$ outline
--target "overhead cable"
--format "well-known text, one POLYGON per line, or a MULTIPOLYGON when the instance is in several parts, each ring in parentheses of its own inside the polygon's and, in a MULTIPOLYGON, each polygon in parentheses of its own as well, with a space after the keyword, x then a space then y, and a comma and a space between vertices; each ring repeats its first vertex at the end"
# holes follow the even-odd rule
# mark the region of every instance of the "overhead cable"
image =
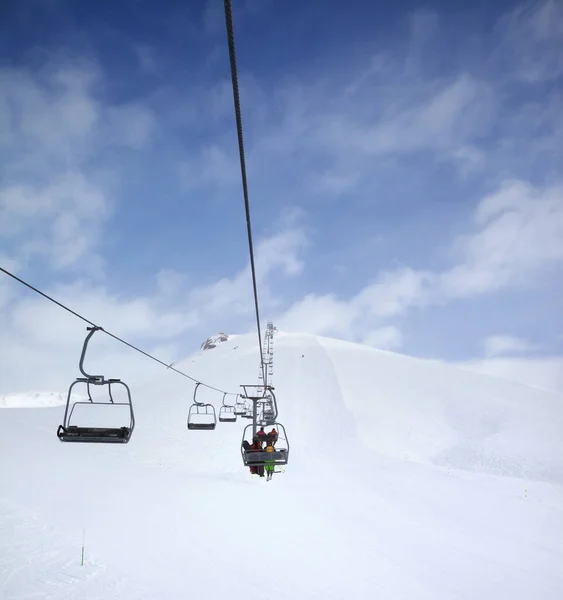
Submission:
POLYGON ((250 213, 244 145, 242 121, 237 70, 231 0, 224 0, 226 25, 229 51, 233 96, 237 129, 239 153, 246 217, 247 230, 254 298, 257 330, 262 372, 265 372, 262 344, 260 322, 256 275, 254 257, 250 213))

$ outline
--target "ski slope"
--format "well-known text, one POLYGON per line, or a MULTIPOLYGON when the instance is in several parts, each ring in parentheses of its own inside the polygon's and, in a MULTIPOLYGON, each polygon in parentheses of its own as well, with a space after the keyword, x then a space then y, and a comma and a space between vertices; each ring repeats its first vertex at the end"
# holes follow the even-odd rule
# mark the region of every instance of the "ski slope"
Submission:
MULTIPOLYGON (((434 600, 488 598, 561 600, 563 590, 563 396, 436 363, 320 337, 277 332, 275 339, 274 369, 280 421, 286 426, 291 445, 290 464, 270 482, 251 476, 240 460, 240 438, 245 421, 218 425, 216 431, 187 431, 186 419, 194 388, 185 379, 163 369, 160 380, 131 383, 137 426, 128 445, 60 444, 55 434, 65 411, 58 394, 16 394, 0 400, 0 465, 0 599, 48 598, 53 600, 229 598, 233 600, 346 599, 358 595, 368 598, 434 600), (82 539, 85 545, 85 565, 81 566, 82 539)), ((238 336, 177 363, 177 367, 214 386, 238 392, 239 383, 255 383, 259 361, 255 336, 238 336)), ((120 377, 119 365, 103 365, 103 356, 93 356, 107 376, 120 377)), ((201 399, 220 406, 222 395, 201 388, 201 399)))

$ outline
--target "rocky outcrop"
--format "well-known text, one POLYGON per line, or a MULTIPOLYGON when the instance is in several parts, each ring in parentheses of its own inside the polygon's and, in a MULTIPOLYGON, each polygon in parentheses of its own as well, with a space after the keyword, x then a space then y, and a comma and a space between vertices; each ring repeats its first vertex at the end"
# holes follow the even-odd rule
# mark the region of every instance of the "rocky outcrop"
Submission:
POLYGON ((229 341, 229 335, 221 332, 218 335, 209 337, 200 347, 201 350, 206 350, 214 348, 218 345, 225 342, 229 341))

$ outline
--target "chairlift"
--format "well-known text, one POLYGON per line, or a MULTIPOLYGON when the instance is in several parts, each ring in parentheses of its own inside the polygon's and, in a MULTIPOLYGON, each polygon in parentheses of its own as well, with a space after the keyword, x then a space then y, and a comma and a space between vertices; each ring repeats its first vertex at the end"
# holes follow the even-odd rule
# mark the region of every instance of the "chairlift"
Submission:
MULTIPOLYGON (((270 424, 276 429, 278 436, 274 443, 274 452, 268 452, 264 450, 251 450, 249 447, 252 442, 253 425, 248 424, 243 431, 241 450, 244 466, 262 466, 267 464, 280 465, 284 465, 288 463, 289 451, 289 444, 286 431, 282 424, 277 422, 270 424)), ((269 435, 266 435, 266 441, 269 435)))
POLYGON ((219 411, 219 422, 237 422, 237 416, 235 413, 235 406, 225 404, 225 398, 228 393, 224 393, 222 404, 219 411))
POLYGON ((244 398, 245 402, 243 403, 242 412, 240 416, 243 418, 248 419, 253 419, 253 409, 254 411, 252 404, 248 402, 248 398, 244 395, 241 397, 244 398))
POLYGON ((87 327, 88 333, 84 342, 79 363, 79 368, 84 377, 77 378, 69 387, 63 422, 57 430, 57 437, 63 442, 112 443, 126 443, 130 440, 135 424, 130 389, 121 379, 107 379, 102 375, 90 375, 84 371, 84 361, 89 341, 96 331, 103 330, 100 326, 87 327), (128 406, 129 420, 128 425, 120 427, 97 427, 78 425, 74 425, 73 416, 74 410, 77 405, 81 405, 91 407, 103 405, 108 406, 128 406), (90 385, 101 386, 107 386, 108 394, 108 399, 104 401, 92 399, 90 385), (86 385, 88 400, 71 401, 74 388, 79 384, 86 385), (126 390, 127 401, 115 401, 112 392, 112 385, 120 385, 126 390))
POLYGON ((237 416, 234 412, 234 406, 225 405, 220 408, 219 415, 219 422, 237 422, 237 416))
POLYGON ((276 420, 278 416, 277 402, 276 397, 273 391, 273 387, 269 387, 268 394, 265 399, 263 410, 263 419, 267 425, 273 424, 276 420))
POLYGON ((193 402, 189 410, 187 422, 187 426, 189 430, 213 430, 216 428, 217 420, 215 409, 212 404, 206 403, 198 402, 196 398, 198 388, 201 382, 197 382, 194 389, 193 402))
MULTIPOLYGON (((233 411, 236 416, 240 416, 244 415, 246 411, 246 407, 244 401, 240 401, 236 400, 235 403, 234 407, 234 411, 233 411)), ((240 393, 237 397, 237 398, 240 397, 240 393)))
POLYGON ((263 409, 263 415, 262 413, 263 421, 264 421, 266 425, 270 425, 271 423, 275 422, 276 417, 273 406, 270 404, 266 404, 263 409))

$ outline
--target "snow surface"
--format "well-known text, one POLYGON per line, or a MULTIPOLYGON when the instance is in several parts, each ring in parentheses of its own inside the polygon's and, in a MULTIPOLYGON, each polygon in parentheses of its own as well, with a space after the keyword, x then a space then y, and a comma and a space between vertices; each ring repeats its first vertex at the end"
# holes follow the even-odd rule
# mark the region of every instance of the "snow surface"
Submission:
MULTIPOLYGON (((131 383, 137 427, 128 445, 60 444, 55 433, 65 411, 57 395, 7 396, 1 404, 13 408, 0 412, 0 599, 48 598, 52 600, 225 598, 250 600, 375 598, 407 600, 563 598, 563 396, 448 366, 325 338, 277 332, 274 358, 280 419, 290 436, 290 463, 269 482, 251 476, 240 460, 240 437, 247 420, 218 425, 215 431, 187 431, 186 420, 193 389, 182 377, 163 369, 162 378, 148 384, 131 383), (80 566, 83 535, 85 540, 85 566, 80 566)), ((177 363, 177 367, 208 383, 237 393, 239 383, 255 383, 259 358, 255 336, 238 336, 236 340, 177 363)), ((198 398, 219 407, 223 395, 201 388, 198 398)), ((107 372, 118 377, 118 365, 107 365, 107 372)))
POLYGON ((0 396, 0 408, 29 408, 55 406, 65 405, 66 401, 66 394, 47 392, 33 392, 31 393, 24 393, 12 394, 4 396, 0 396))

